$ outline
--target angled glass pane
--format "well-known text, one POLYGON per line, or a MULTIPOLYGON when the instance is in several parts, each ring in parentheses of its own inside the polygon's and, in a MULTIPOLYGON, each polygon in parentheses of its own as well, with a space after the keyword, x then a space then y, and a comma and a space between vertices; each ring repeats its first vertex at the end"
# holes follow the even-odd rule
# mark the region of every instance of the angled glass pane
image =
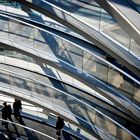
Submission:
POLYGON ((112 38, 117 41, 121 44, 126 48, 129 49, 130 40, 130 36, 127 32, 123 30, 117 22, 104 10, 102 9, 101 17, 100 26, 100 30, 106 34, 111 38, 112 38))
POLYGON ((64 40, 60 39, 62 40, 59 40, 59 47, 58 54, 56 55, 60 56, 58 57, 65 61, 69 63, 74 66, 79 68, 82 69, 83 63, 83 52, 84 52, 83 50, 78 48, 79 47, 76 47, 73 45, 69 43, 64 40))
POLYGON ((130 51, 136 55, 140 58, 140 47, 136 42, 135 40, 131 38, 130 51))
POLYGON ((0 16, 0 37, 8 39, 9 35, 8 37, 8 30, 9 20, 7 18, 0 16))
POLYGON ((33 28, 24 24, 22 24, 22 23, 11 20, 9 22, 9 30, 10 40, 11 40, 20 44, 27 45, 25 46, 33 47, 33 28))
POLYGON ((90 75, 96 76, 96 77, 101 79, 102 80, 107 81, 108 71, 108 65, 106 64, 105 63, 94 56, 90 54, 85 52, 84 55, 84 61, 83 65, 84 67, 84 71, 88 72, 90 75))
POLYGON ((28 94, 31 93, 32 89, 32 81, 30 81, 26 79, 25 79, 22 77, 20 77, 14 74, 13 74, 11 75, 10 76, 10 82, 11 88, 16 88, 14 89, 20 90, 28 94))
POLYGON ((1 85, 5 85, 5 86, 10 84, 9 77, 9 73, 5 71, 0 71, 0 83, 1 85))

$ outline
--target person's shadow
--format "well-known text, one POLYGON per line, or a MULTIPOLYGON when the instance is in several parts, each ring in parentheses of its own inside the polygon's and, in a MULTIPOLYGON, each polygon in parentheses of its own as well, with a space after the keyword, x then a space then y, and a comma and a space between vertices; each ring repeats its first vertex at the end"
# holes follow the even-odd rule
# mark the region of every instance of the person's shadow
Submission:
MULTIPOLYGON (((32 131, 24 127, 24 132, 25 130, 26 135, 28 138, 28 140, 33 140, 31 139, 35 140, 38 140, 38 138, 36 134, 32 131)), ((23 118, 19 120, 19 123, 22 125, 26 126, 24 121, 23 118)))
MULTIPOLYGON (((15 124, 11 123, 11 124, 13 127, 15 131, 13 132, 10 130, 8 126, 7 127, 4 131, 3 129, 3 135, 4 133, 6 137, 7 136, 10 140, 13 140, 11 139, 12 137, 12 133, 15 133, 15 135, 18 135, 16 136, 20 138, 20 135, 17 128, 15 124)), ((0 140, 1 140, 1 139, 0 138, 0 140)))
POLYGON ((39 140, 35 133, 31 131, 26 128, 24 128, 24 130, 26 134, 26 135, 28 138, 28 140, 39 140))

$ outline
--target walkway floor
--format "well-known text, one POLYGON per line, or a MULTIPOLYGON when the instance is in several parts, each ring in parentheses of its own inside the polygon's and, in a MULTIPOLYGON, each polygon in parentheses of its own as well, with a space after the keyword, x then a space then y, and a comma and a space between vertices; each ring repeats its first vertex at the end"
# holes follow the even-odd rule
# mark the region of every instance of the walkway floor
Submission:
MULTIPOLYGON (((13 125, 9 124, 9 126, 10 132, 7 131, 4 126, 3 127, 1 121, 0 123, 0 140, 4 140, 2 138, 3 133, 4 134, 8 136, 10 140, 14 140, 17 137, 22 139, 20 140, 46 140, 46 137, 43 137, 43 136, 33 132, 27 129, 19 127, 20 126, 16 126, 14 127, 13 125)), ((39 131, 52 137, 53 138, 58 139, 57 135, 56 134, 56 130, 55 128, 45 124, 44 122, 44 124, 37 121, 31 120, 26 118, 22 119, 24 120, 25 126, 26 126, 39 131)), ((80 140, 80 139, 75 137, 75 136, 69 134, 65 131, 62 131, 62 133, 61 140, 80 140)), ((17 123, 18 123, 17 119, 16 121, 13 115, 12 117, 13 121, 17 123)), ((1 111, 0 113, 0 119, 1 117, 1 111)), ((47 139, 49 140, 49 138, 47 139)))

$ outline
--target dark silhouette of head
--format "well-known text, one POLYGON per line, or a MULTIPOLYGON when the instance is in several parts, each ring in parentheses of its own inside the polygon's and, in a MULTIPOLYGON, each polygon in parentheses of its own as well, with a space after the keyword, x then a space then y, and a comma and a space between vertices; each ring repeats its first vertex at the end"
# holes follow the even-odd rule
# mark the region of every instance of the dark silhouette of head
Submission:
POLYGON ((7 102, 5 102, 4 101, 3 106, 7 106, 7 102))
POLYGON ((15 102, 19 101, 17 100, 19 99, 15 98, 15 102))

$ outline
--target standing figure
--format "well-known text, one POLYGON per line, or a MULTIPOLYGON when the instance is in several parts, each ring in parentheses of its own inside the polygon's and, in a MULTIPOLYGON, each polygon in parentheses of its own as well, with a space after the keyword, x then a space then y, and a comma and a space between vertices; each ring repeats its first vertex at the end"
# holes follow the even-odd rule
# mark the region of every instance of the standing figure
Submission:
POLYGON ((64 126, 65 125, 64 120, 63 118, 62 120, 62 118, 58 116, 58 118, 56 124, 56 128, 57 132, 56 133, 59 137, 61 134, 61 130, 64 126))
MULTIPOLYGON (((9 120, 13 122, 12 117, 11 119, 12 111, 11 106, 6 104, 8 103, 6 102, 3 103, 2 114, 2 118, 5 120, 9 119, 9 120)), ((9 132, 8 123, 8 122, 4 122, 3 125, 5 125, 5 127, 9 132)))
POLYGON ((22 117, 20 113, 22 109, 22 105, 21 100, 19 100, 15 98, 15 102, 13 104, 13 110, 15 118, 22 124, 23 124, 23 122, 22 117))

